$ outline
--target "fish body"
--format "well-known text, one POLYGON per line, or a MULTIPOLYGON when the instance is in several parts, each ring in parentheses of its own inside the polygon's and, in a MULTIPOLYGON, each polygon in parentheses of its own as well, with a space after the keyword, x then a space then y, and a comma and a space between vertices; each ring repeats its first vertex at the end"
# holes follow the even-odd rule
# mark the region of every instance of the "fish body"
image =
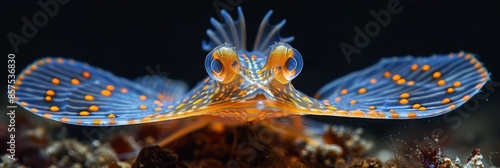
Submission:
POLYGON ((326 84, 313 96, 306 95, 293 87, 291 81, 300 74, 304 63, 301 54, 289 44, 295 38, 279 36, 279 32, 286 21, 270 25, 271 10, 264 18, 259 26, 252 49, 247 49, 246 26, 242 10, 238 7, 238 16, 236 20, 222 9, 221 14, 225 21, 221 23, 213 18, 210 20, 214 28, 206 31, 210 41, 202 41, 202 49, 209 52, 205 58, 205 66, 208 76, 190 90, 184 82, 156 75, 145 76, 135 80, 131 80, 116 76, 109 72, 75 60, 49 57, 38 60, 23 70, 16 82, 16 102, 24 108, 36 115, 61 122, 72 124, 92 126, 113 125, 126 125, 146 123, 209 115, 242 121, 252 121, 291 115, 312 115, 380 119, 414 119, 430 117, 450 112, 466 102, 479 91, 491 76, 474 54, 462 52, 424 57, 403 57, 385 58, 368 68, 352 73, 326 84))

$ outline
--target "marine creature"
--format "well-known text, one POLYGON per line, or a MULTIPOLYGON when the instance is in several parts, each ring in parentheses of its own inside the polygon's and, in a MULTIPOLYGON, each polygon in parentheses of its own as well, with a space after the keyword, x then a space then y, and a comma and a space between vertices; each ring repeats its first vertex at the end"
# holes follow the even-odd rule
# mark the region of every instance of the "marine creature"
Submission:
POLYGON ((293 42, 294 37, 282 37, 278 34, 286 20, 274 25, 268 22, 273 11, 267 13, 260 24, 252 50, 247 48, 246 24, 242 11, 239 7, 237 20, 233 19, 225 10, 220 11, 225 22, 220 22, 213 18, 210 20, 214 29, 208 29, 206 33, 211 40, 202 42, 202 49, 209 51, 205 59, 205 66, 208 76, 193 88, 189 90, 184 82, 160 76, 145 76, 134 81, 116 76, 111 73, 75 60, 49 57, 38 60, 23 70, 16 82, 16 102, 35 115, 65 123, 92 126, 137 124, 170 120, 196 116, 216 116, 241 121, 253 121, 291 115, 312 115, 382 119, 414 119, 431 117, 449 112, 463 104, 478 92, 489 79, 489 74, 474 54, 462 52, 426 57, 406 57, 386 58, 366 69, 351 73, 327 84, 312 97, 295 89, 290 82, 300 74, 304 63, 300 52, 287 43, 293 42))

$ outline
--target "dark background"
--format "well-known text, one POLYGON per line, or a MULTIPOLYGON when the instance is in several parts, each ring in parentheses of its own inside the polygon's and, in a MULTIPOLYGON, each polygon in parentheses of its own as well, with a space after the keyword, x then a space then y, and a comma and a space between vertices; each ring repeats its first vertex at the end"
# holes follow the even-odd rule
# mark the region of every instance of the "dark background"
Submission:
MULTIPOLYGON (((411 55, 416 56, 424 56, 462 51, 476 53, 492 75, 492 81, 498 81, 495 75, 500 73, 497 58, 500 45, 500 1, 414 1, 401 0, 402 12, 392 16, 391 22, 359 53, 352 56, 352 62, 348 63, 339 48, 341 42, 352 44, 355 33, 353 28, 357 26, 363 29, 366 23, 374 20, 369 11, 386 10, 389 0, 371 1, 348 0, 342 1, 247 1, 237 2, 222 0, 194 1, 130 2, 78 1, 74 0, 65 5, 61 5, 58 13, 26 44, 21 44, 15 58, 18 71, 37 59, 48 56, 58 56, 80 60, 130 79, 148 74, 146 67, 154 68, 159 64, 161 72, 167 72, 170 78, 185 80, 192 86, 205 77, 206 73, 203 63, 206 53, 201 48, 201 41, 208 39, 204 31, 210 27, 209 18, 213 16, 218 19, 214 1, 232 8, 225 8, 235 17, 236 11, 235 6, 242 6, 246 16, 248 44, 253 44, 253 38, 259 23, 268 10, 274 10, 271 22, 276 23, 285 18, 287 23, 281 33, 285 36, 294 35, 296 40, 290 44, 300 51, 304 59, 304 70, 293 82, 295 87, 312 96, 322 85, 350 72, 367 67, 377 62, 382 57, 411 55)), ((494 92, 487 101, 480 101, 480 107, 472 111, 469 117, 462 117, 461 123, 445 121, 442 116, 427 119, 398 121, 334 118, 320 118, 332 124, 343 124, 362 128, 375 135, 376 140, 392 135, 401 135, 418 138, 431 135, 433 130, 442 129, 448 137, 445 142, 452 152, 459 149, 462 161, 473 148, 482 148, 486 155, 493 151, 500 151, 498 144, 500 127, 497 120, 500 120, 499 110, 500 94, 494 92)), ((1 1, 2 22, 0 29, 4 35, 1 41, 2 55, 14 52, 5 35, 9 32, 20 34, 22 25, 21 18, 26 17, 31 20, 34 13, 41 10, 36 1, 5 1, 1 1)), ((452 112, 448 115, 458 117, 456 113, 452 112)))

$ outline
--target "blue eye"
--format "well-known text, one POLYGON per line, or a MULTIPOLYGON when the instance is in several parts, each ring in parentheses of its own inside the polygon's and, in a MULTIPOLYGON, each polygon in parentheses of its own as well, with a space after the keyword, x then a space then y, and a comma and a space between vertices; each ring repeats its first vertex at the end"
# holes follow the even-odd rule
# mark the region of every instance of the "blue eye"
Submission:
POLYGON ((297 65, 297 62, 295 58, 291 57, 285 62, 285 66, 288 71, 292 71, 296 69, 297 65))
POLYGON ((220 60, 218 59, 214 59, 213 61, 212 59, 211 66, 211 70, 216 73, 219 74, 222 72, 223 68, 223 66, 220 60))
POLYGON ((288 80, 290 80, 296 77, 301 71, 303 67, 303 60, 301 55, 296 49, 292 49, 294 53, 292 57, 288 58, 284 65, 285 69, 287 70, 289 74, 285 76, 287 76, 288 80))

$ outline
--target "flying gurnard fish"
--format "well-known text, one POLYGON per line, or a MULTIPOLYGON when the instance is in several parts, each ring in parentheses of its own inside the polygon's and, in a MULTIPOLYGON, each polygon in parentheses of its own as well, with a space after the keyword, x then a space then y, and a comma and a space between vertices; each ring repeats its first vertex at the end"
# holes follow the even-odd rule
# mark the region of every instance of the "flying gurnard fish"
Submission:
POLYGON ((202 48, 209 52, 205 59, 205 66, 208 76, 193 88, 188 91, 186 83, 161 76, 145 76, 134 81, 116 76, 111 73, 75 60, 60 58, 44 58, 36 61, 21 72, 16 82, 16 102, 33 114, 57 121, 71 124, 91 126, 116 125, 129 125, 179 119, 196 116, 214 116, 243 121, 253 121, 291 115, 315 115, 360 118, 387 119, 414 119, 431 117, 449 112, 462 105, 478 92, 489 79, 489 73, 473 54, 461 52, 427 57, 408 57, 386 58, 366 69, 351 73, 325 85, 312 97, 295 89, 290 82, 301 73, 303 62, 301 54, 289 44, 294 37, 280 37, 279 32, 286 21, 273 25, 269 23, 271 11, 262 19, 252 50, 247 49, 246 26, 242 10, 238 7, 238 17, 235 21, 225 10, 220 11, 225 22, 219 22, 212 18, 211 22, 215 29, 206 30, 210 40, 202 43, 202 48))

